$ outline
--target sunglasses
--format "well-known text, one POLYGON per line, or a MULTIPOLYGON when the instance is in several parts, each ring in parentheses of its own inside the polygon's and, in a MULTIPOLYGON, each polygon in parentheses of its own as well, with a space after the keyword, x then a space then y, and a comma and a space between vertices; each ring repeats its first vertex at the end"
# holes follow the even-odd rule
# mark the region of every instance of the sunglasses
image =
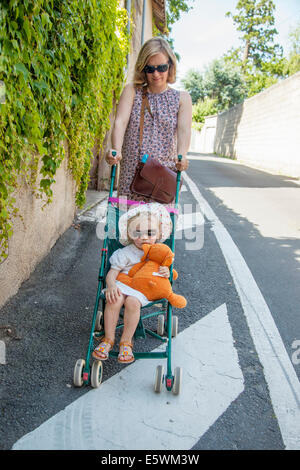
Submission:
POLYGON ((169 64, 161 64, 157 66, 147 65, 144 67, 144 71, 147 73, 151 74, 155 72, 156 69, 159 72, 166 72, 168 70, 169 66, 169 64))
POLYGON ((151 229, 149 230, 142 231, 138 230, 133 230, 130 234, 132 238, 137 239, 135 238, 139 238, 143 235, 146 235, 148 237, 152 237, 156 236, 157 232, 156 230, 151 230, 151 229))

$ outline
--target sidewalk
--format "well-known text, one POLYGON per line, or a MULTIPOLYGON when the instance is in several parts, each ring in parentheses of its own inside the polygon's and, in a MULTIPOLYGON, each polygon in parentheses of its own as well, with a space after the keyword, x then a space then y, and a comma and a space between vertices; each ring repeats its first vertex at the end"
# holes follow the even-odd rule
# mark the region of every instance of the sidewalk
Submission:
POLYGON ((92 209, 98 204, 108 197, 109 192, 107 191, 100 191, 89 189, 88 189, 86 193, 86 202, 83 208, 76 211, 76 217, 78 218, 84 214, 88 211, 92 209))
MULTIPOLYGON (((77 222, 81 222, 83 220, 95 220, 95 211, 96 207, 107 199, 108 195, 108 191, 98 191, 89 189, 86 193, 86 203, 82 209, 77 210, 74 218, 73 225, 76 227, 77 222)), ((18 339, 18 336, 14 330, 16 328, 11 328, 10 321, 5 322, 8 324, 3 324, 3 320, 0 324, 0 365, 6 365, 7 361, 6 354, 6 345, 13 339, 18 339)), ((21 294, 20 289, 22 290, 22 285, 27 282, 30 282, 30 278, 23 282, 18 291, 14 297, 18 298, 18 294, 21 294)), ((4 304, 3 309, 10 304, 8 303, 14 299, 8 299, 8 301, 4 304)), ((62 236, 67 236, 67 230, 62 236)), ((30 277, 33 276, 33 272, 30 277)), ((45 258, 50 255, 48 254, 45 258)))

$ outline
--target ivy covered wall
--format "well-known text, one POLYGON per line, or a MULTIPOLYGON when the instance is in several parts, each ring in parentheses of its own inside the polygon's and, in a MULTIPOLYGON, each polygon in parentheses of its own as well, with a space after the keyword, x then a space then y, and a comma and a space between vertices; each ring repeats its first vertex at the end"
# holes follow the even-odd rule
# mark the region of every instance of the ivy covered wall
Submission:
POLYGON ((11 0, 0 4, 0 79, 5 85, 5 101, 0 106, 0 242, 1 260, 7 256, 8 239, 13 231, 13 218, 17 212, 14 195, 21 177, 28 183, 37 197, 43 198, 46 203, 51 203, 56 173, 66 155, 63 143, 67 142, 69 167, 76 183, 76 202, 79 207, 84 204, 93 147, 96 141, 101 143, 109 126, 109 115, 113 106, 114 99, 118 99, 122 88, 129 43, 127 36, 127 11, 119 7, 119 0, 11 0))

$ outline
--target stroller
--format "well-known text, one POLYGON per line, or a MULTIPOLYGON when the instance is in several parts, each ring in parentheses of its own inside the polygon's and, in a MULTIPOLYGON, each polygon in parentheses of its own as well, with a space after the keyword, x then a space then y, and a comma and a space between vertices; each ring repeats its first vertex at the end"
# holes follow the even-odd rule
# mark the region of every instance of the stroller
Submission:
MULTIPOLYGON (((94 388, 98 388, 101 384, 103 371, 103 363, 99 360, 91 360, 91 354, 94 348, 94 339, 104 337, 104 321, 105 295, 102 291, 105 286, 106 275, 110 268, 109 258, 115 250, 122 247, 119 241, 118 221, 121 215, 120 200, 112 197, 116 172, 116 165, 112 165, 111 176, 105 227, 105 236, 102 250, 98 281, 98 286, 87 352, 86 359, 78 359, 75 365, 73 377, 73 382, 76 387, 80 387, 84 385, 90 385, 94 388)), ((154 384, 154 392, 160 393, 165 382, 166 389, 176 395, 180 393, 182 377, 182 367, 176 367, 172 375, 171 358, 172 337, 176 337, 178 330, 178 317, 172 314, 172 305, 165 299, 158 299, 141 308, 141 316, 133 338, 146 338, 147 334, 167 344, 165 351, 142 352, 134 352, 135 359, 167 359, 167 369, 165 375, 163 365, 157 365, 154 384), (144 323, 146 319, 157 316, 157 332, 153 331, 145 327, 144 323), (160 307, 159 310, 152 311, 144 314, 142 310, 150 307, 160 307)), ((170 215, 172 222, 172 229, 171 236, 165 242, 174 253, 175 247, 175 216, 178 212, 178 201, 180 185, 181 172, 177 171, 177 177, 176 194, 174 208, 169 208, 170 215)), ((173 283, 173 263, 170 267, 170 282, 173 283)), ((108 353, 110 357, 117 357, 118 352, 112 350, 108 353)), ((116 329, 123 328, 122 322, 116 329)), ((183 158, 179 154, 178 158, 179 162, 183 158)), ((120 316, 122 320, 123 307, 120 316)))

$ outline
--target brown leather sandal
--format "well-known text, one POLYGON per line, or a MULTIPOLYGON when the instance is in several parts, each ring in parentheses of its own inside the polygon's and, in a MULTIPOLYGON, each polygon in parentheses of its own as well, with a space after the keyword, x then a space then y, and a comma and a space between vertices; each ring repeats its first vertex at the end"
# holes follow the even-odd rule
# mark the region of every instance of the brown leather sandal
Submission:
POLYGON ((105 337, 103 338, 102 338, 100 343, 94 350, 92 354, 92 357, 97 360, 104 361, 108 359, 109 355, 109 351, 113 348, 114 342, 109 339, 105 337))
POLYGON ((133 345, 132 343, 126 342, 121 342, 119 346, 119 349, 118 362, 122 364, 128 364, 134 362, 135 359, 132 351, 133 345), (122 357, 123 359, 123 360, 121 359, 122 357))

